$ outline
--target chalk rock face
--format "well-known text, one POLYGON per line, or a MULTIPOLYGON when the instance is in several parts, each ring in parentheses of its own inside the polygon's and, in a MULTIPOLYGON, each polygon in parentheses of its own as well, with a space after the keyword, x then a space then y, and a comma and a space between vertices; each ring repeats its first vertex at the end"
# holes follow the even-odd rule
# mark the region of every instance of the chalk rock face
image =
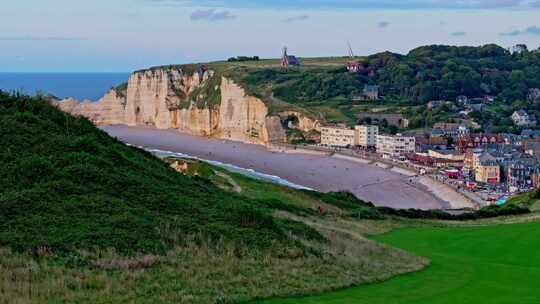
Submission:
POLYGON ((221 94, 222 98, 220 107, 219 124, 219 137, 238 141, 263 144, 268 142, 268 132, 266 128, 266 118, 268 114, 268 109, 264 103, 259 99, 251 96, 246 96, 244 89, 234 83, 233 81, 223 78, 221 84, 221 94))
POLYGON ((62 110, 77 116, 84 116, 88 118, 98 125, 117 124, 121 124, 125 123, 125 115, 126 97, 118 95, 115 90, 111 90, 97 102, 85 101, 80 102, 72 98, 69 98, 60 102, 57 102, 57 106, 62 110))
POLYGON ((129 125, 151 125, 161 129, 168 129, 178 122, 177 117, 178 113, 175 110, 182 101, 196 88, 209 77, 210 72, 201 70, 188 76, 180 70, 174 69, 172 70, 160 69, 150 70, 135 73, 129 78, 127 90, 126 120, 125 123, 129 125))
MULTIPOLYGON (((281 115, 269 116, 268 108, 263 101, 258 98, 246 95, 245 90, 230 79, 224 77, 215 79, 209 86, 210 78, 219 76, 212 71, 200 68, 194 72, 186 73, 180 68, 157 68, 133 73, 128 80, 127 89, 113 89, 97 102, 86 101, 80 102, 71 98, 55 103, 59 108, 75 115, 85 116, 98 125, 117 124, 124 124, 132 126, 153 126, 160 129, 176 129, 181 132, 199 136, 205 136, 257 144, 282 143, 286 141, 286 133, 283 127, 281 115), (202 90, 212 90, 219 91, 221 97, 212 103, 203 102, 206 95, 195 96, 202 90), (213 87, 213 82, 218 84, 213 87)), ((295 111, 286 115, 297 115, 299 122, 299 128, 306 131, 319 128, 317 123, 295 111)))

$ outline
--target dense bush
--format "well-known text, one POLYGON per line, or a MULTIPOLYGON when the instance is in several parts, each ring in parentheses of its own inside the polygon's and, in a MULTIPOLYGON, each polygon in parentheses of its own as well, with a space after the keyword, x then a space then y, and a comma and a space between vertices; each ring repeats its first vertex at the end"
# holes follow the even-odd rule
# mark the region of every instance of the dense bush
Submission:
POLYGON ((347 216, 354 218, 361 219, 384 219, 384 215, 379 212, 375 206, 371 203, 360 200, 350 192, 334 192, 324 193, 312 192, 308 192, 320 199, 324 203, 335 206, 341 209, 345 212, 347 216))
POLYGON ((260 60, 259 56, 255 56, 251 57, 247 56, 239 56, 235 57, 232 57, 228 59, 228 62, 237 62, 254 61, 258 61, 260 60))
POLYGON ((508 205, 500 206, 494 205, 492 206, 488 206, 476 211, 466 212, 459 214, 450 214, 450 213, 438 210, 399 209, 395 209, 384 207, 379 207, 378 210, 385 215, 397 216, 412 219, 426 219, 449 220, 455 220, 459 221, 464 220, 473 220, 487 218, 491 218, 503 216, 526 214, 532 212, 527 208, 514 205, 508 205))
POLYGON ((485 207, 479 210, 470 212, 466 211, 460 214, 453 214, 440 210, 401 209, 395 209, 387 207, 376 207, 371 203, 360 200, 350 193, 346 192, 316 193, 314 192, 309 192, 316 196, 326 203, 338 207, 346 212, 348 216, 356 218, 367 219, 384 219, 390 216, 400 217, 412 219, 425 219, 448 220, 472 220, 502 216, 525 214, 532 212, 527 208, 522 206, 512 205, 507 205, 499 206, 495 205, 485 207))

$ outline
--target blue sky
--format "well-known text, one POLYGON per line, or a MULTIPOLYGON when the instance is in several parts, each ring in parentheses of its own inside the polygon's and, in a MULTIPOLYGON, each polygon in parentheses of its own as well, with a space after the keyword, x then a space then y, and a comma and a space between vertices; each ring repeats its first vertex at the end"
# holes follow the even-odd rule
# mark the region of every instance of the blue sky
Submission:
POLYGON ((497 43, 506 47, 519 43, 526 43, 531 48, 539 48, 540 41, 540 0, 295 0, 251 1, 245 0, 103 0, 85 1, 63 0, 18 0, 5 2, 0 9, 0 71, 45 71, 68 72, 87 71, 98 72, 129 71, 154 65, 216 60, 238 55, 258 55, 266 58, 279 56, 283 45, 287 45, 291 53, 301 56, 317 56, 346 55, 348 39, 359 56, 387 50, 404 53, 419 45, 432 44, 474 45, 497 43))

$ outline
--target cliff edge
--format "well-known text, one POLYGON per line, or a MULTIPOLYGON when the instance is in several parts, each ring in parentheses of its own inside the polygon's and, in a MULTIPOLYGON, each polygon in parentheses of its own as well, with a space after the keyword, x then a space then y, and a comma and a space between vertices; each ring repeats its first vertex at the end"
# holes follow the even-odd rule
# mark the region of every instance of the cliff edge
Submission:
POLYGON ((272 143, 283 143, 287 141, 287 129, 294 128, 306 132, 319 129, 319 122, 296 112, 291 111, 270 115, 268 107, 260 98, 247 95, 245 90, 231 79, 209 69, 204 64, 195 68, 192 66, 162 67, 134 72, 130 77, 126 85, 112 89, 98 101, 80 101, 70 98, 54 103, 61 109, 74 115, 87 117, 97 125, 124 124, 131 126, 147 125, 162 129, 174 129, 188 134, 266 145, 272 143), (295 117, 296 125, 290 125, 290 117, 295 117))

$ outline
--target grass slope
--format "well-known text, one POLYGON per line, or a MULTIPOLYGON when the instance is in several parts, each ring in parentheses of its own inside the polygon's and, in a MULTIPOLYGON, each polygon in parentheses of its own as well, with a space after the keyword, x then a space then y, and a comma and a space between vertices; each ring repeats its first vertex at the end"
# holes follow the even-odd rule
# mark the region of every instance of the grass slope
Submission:
POLYGON ((139 149, 126 146, 96 128, 86 119, 72 117, 36 98, 6 95, 0 92, 0 224, 0 303, 195 303, 199 304, 230 303, 279 296, 317 293, 338 288, 386 279, 401 273, 415 271, 425 266, 425 260, 348 233, 332 228, 330 224, 320 227, 310 227, 303 218, 292 216, 284 211, 315 217, 314 209, 319 199, 304 193, 281 187, 267 187, 267 183, 239 180, 236 186, 227 185, 234 177, 216 174, 203 164, 199 164, 200 177, 189 177, 178 173, 165 162, 139 149), (267 190, 253 191, 253 186, 267 190))
POLYGON ((162 252, 174 245, 170 241, 170 235, 180 231, 182 235, 201 234, 213 239, 240 240, 249 246, 261 248, 268 247, 275 243, 292 244, 280 220, 274 220, 268 208, 260 208, 249 199, 225 192, 203 179, 191 178, 178 174, 161 161, 144 151, 126 146, 94 127, 88 120, 70 117, 40 100, 23 97, 0 96, 0 163, 0 207, 0 246, 8 246, 19 251, 35 250, 44 247, 48 250, 66 252, 76 249, 113 248, 123 253, 146 252, 162 252))
POLYGON ((511 303, 538 303, 540 292, 536 283, 540 281, 540 246, 537 241, 540 237, 540 221, 522 224, 502 225, 472 228, 446 228, 440 229, 426 228, 398 230, 376 237, 377 240, 428 258, 432 261, 430 267, 423 271, 398 277, 384 283, 358 287, 314 297, 283 300, 279 299, 263 303, 328 304, 332 303, 367 304, 413 303, 418 304, 459 303, 463 304, 474 303, 492 303, 496 304, 511 303))

